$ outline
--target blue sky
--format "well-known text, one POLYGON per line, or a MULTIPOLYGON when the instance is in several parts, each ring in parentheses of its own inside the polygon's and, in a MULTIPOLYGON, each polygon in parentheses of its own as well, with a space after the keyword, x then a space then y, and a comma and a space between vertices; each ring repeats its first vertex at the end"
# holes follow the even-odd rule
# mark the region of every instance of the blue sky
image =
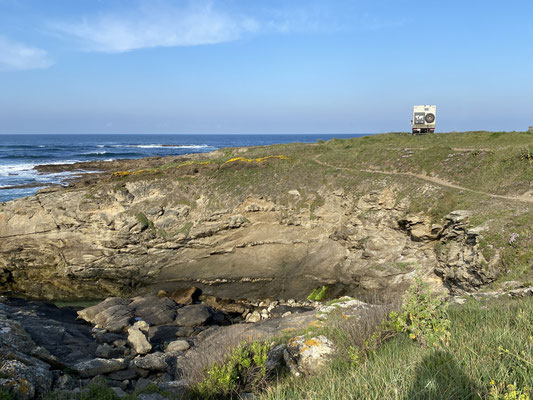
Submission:
POLYGON ((0 0, 0 133, 371 133, 408 130, 413 104, 437 104, 437 130, 526 130, 533 122, 533 1, 462 0, 433 1, 263 0, 191 1, 153 0, 0 0))

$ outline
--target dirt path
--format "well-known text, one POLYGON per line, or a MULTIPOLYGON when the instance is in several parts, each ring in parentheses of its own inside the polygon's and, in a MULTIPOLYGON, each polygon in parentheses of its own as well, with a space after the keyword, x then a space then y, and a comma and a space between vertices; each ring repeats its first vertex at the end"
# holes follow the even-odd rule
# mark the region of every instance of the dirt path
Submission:
POLYGON ((385 171, 364 169, 341 167, 336 166, 319 160, 319 156, 314 157, 314 161, 321 165, 342 170, 363 172, 388 175, 407 176, 416 178, 442 186, 488 196, 488 197, 514 201, 519 201, 529 203, 533 203, 533 197, 525 195, 519 196, 511 196, 499 195, 481 191, 479 191, 460 186, 439 178, 426 175, 406 172, 391 172, 385 171))

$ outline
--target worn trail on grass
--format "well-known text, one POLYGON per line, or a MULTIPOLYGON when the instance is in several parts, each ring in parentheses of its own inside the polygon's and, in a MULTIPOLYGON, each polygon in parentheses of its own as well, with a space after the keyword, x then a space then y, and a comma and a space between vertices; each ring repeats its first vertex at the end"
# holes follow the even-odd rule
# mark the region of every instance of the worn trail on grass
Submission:
POLYGON ((434 177, 422 174, 418 174, 409 172, 386 171, 344 167, 336 166, 320 160, 319 156, 315 156, 314 161, 321 165, 342 170, 363 172, 388 175, 405 176, 413 177, 443 186, 459 190, 469 191, 470 192, 487 196, 492 198, 496 198, 514 201, 518 201, 530 203, 533 203, 533 197, 525 195, 517 196, 511 196, 499 195, 472 189, 457 185, 437 177, 434 177))

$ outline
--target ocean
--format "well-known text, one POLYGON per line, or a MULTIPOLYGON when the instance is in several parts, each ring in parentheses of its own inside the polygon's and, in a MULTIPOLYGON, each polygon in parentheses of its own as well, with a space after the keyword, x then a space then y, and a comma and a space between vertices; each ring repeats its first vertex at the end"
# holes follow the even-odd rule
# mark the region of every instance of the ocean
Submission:
POLYGON ((73 172, 49 173, 40 173, 33 168, 37 165, 74 163, 84 161, 109 161, 117 159, 134 159, 153 156, 171 156, 194 153, 207 152, 226 147, 254 146, 296 142, 311 143, 320 139, 325 140, 337 138, 362 137, 366 134, 343 134, 253 135, 162 135, 155 134, 137 135, 61 135, 40 134, 36 135, 0 135, 0 203, 34 194, 39 189, 51 184, 63 184, 67 178, 72 178, 73 172))

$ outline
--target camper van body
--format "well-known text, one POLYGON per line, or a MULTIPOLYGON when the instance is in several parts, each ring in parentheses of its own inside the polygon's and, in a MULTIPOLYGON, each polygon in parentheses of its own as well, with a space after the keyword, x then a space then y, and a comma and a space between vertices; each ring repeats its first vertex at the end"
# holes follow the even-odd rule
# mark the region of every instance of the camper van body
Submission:
POLYGON ((428 133, 432 133, 435 131, 436 113, 436 105, 420 105, 413 107, 412 128, 412 133, 415 134, 428 133))

